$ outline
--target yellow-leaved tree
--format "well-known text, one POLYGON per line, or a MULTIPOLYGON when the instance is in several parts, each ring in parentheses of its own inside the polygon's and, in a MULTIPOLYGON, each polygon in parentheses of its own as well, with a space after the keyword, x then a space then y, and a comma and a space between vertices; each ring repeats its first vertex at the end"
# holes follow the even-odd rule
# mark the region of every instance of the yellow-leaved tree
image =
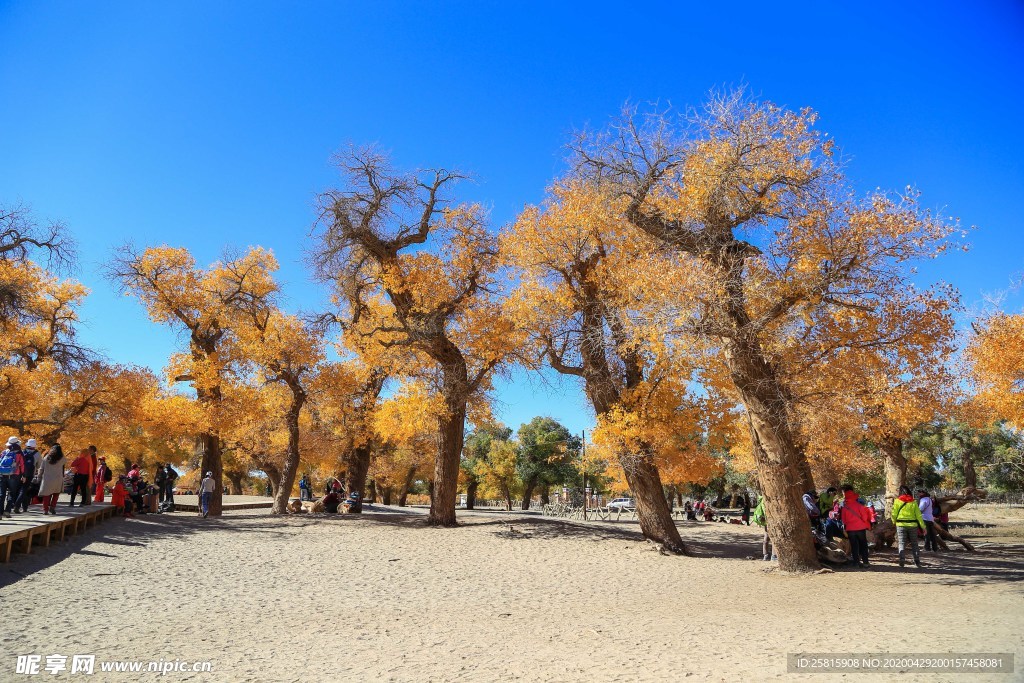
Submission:
POLYGON ((469 398, 489 389, 492 376, 516 346, 516 333, 495 295, 497 262, 495 238, 487 229, 484 212, 480 205, 450 205, 447 194, 459 175, 446 169, 403 174, 393 169, 385 156, 372 149, 352 149, 337 158, 347 184, 342 189, 325 193, 321 199, 323 217, 314 259, 320 277, 335 284, 339 299, 348 308, 339 316, 349 332, 362 338, 362 359, 371 367, 399 367, 398 374, 414 377, 435 372, 444 409, 437 418, 438 452, 434 469, 429 523, 438 526, 455 526, 456 492, 469 398))
POLYGON ((813 128, 817 116, 810 110, 790 111, 770 103, 752 100, 741 91, 712 97, 702 111, 689 116, 630 110, 601 133, 583 132, 574 144, 574 174, 604 187, 622 202, 621 217, 693 274, 693 284, 672 315, 680 332, 717 350, 738 399, 746 409, 759 482, 765 497, 769 533, 775 541, 783 570, 812 571, 819 567, 800 497, 814 485, 791 389, 779 358, 789 340, 826 315, 878 317, 884 315, 887 299, 905 286, 911 261, 940 254, 953 227, 917 207, 914 195, 895 198, 879 192, 863 200, 855 199, 834 158, 834 143, 813 128))

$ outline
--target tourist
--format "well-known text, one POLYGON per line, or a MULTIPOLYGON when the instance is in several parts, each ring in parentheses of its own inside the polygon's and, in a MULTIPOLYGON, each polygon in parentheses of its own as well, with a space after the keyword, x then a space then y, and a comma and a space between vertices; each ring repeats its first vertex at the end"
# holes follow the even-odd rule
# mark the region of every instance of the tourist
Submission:
POLYGON ((23 453, 23 466, 24 472, 21 483, 19 496, 13 507, 15 511, 27 512, 31 500, 38 494, 39 476, 42 459, 36 448, 37 444, 36 439, 30 438, 26 443, 23 453))
POLYGON ((69 507, 74 507, 75 496, 80 492, 81 496, 80 508, 89 504, 87 490, 90 472, 92 463, 88 449, 84 449, 80 451, 79 455, 71 464, 71 469, 73 473, 73 481, 69 507))
POLYGON ((750 526, 750 517, 751 509, 749 496, 746 494, 744 494, 743 499, 743 503, 741 515, 741 519, 746 525, 750 526))
POLYGON ((918 506, 920 510, 922 519, 925 525, 925 550, 933 552, 938 551, 938 546, 934 526, 934 517, 932 500, 929 493, 923 489, 918 489, 918 506))
POLYGON ((141 473, 140 466, 136 463, 132 463, 129 468, 126 476, 130 479, 137 479, 141 477, 141 473))
POLYGON ((158 502, 160 503, 164 502, 166 490, 165 484, 166 482, 166 471, 162 463, 158 463, 154 475, 154 483, 158 490, 158 502))
POLYGON ((900 494, 893 504, 891 518, 896 527, 898 541, 899 567, 905 566, 905 546, 910 545, 915 565, 920 569, 921 565, 918 548, 917 529, 926 530, 925 524, 918 505, 907 486, 901 486, 899 490, 900 494))
POLYGON ((266 496, 269 497, 273 497, 273 488, 268 476, 268 479, 266 487, 266 496))
POLYGON ((817 492, 812 490, 802 495, 802 499, 806 512, 807 512, 812 529, 819 529, 821 513, 818 502, 818 496, 817 492))
POLYGON ((96 484, 95 477, 98 467, 98 456, 96 446, 90 445, 87 449, 89 453, 90 464, 88 481, 87 484, 87 504, 91 503, 93 499, 93 494, 96 484))
POLYGON ((0 515, 5 515, 10 518, 21 489, 24 472, 24 461, 20 441, 17 437, 13 436, 8 439, 6 448, 0 455, 0 515))
POLYGON ((164 501, 174 504, 174 490, 176 481, 179 476, 176 470, 172 467, 171 463, 167 463, 165 467, 165 485, 164 501))
POLYGON ((825 520, 833 510, 834 506, 839 502, 839 497, 837 488, 833 486, 828 488, 820 497, 818 502, 820 517, 825 520))
POLYGON ((312 499, 309 493, 309 483, 305 474, 300 479, 299 483, 300 493, 300 500, 305 501, 312 499))
POLYGON ((337 491, 332 491, 323 497, 322 501, 325 511, 329 513, 338 513, 338 508, 341 502, 341 497, 337 491))
POLYGON ((212 472, 207 472, 201 483, 199 488, 200 494, 200 515, 204 518, 208 516, 210 503, 216 484, 212 472))
POLYGON ((687 500, 684 506, 685 515, 687 520, 692 521, 696 521, 697 519, 696 515, 692 501, 687 500))
POLYGON ((55 443, 49 450, 46 456, 41 459, 41 474, 39 495, 42 499, 43 510, 44 514, 56 514, 57 502, 63 486, 64 477, 65 457, 59 443, 55 443))
POLYGON ((105 488, 106 484, 113 480, 112 473, 110 469, 107 465, 105 457, 101 456, 98 459, 99 463, 95 477, 96 483, 94 500, 98 502, 104 502, 105 498, 105 488))
POLYGON ((773 546, 767 531, 766 522, 766 515, 764 507, 764 497, 763 494, 753 512, 753 520, 755 524, 764 528, 764 532, 762 544, 763 556, 764 561, 776 560, 773 550, 773 546))
POLYGON ((849 484, 844 484, 842 488, 844 499, 840 511, 841 522, 850 542, 852 558, 851 562, 853 566, 866 568, 870 566, 868 558, 868 549, 866 533, 871 524, 871 513, 860 501, 857 494, 849 484))
MULTIPOLYGON (((933 515, 936 526, 940 528, 944 531, 948 532, 949 528, 949 513, 941 506, 938 500, 932 499, 933 507, 933 515)), ((936 534, 938 536, 937 531, 936 534)))
POLYGON ((143 497, 145 493, 145 483, 141 478, 138 468, 134 467, 132 471, 136 473, 134 476, 129 475, 126 488, 127 496, 131 502, 131 508, 138 514, 145 514, 146 512, 144 505, 143 497))

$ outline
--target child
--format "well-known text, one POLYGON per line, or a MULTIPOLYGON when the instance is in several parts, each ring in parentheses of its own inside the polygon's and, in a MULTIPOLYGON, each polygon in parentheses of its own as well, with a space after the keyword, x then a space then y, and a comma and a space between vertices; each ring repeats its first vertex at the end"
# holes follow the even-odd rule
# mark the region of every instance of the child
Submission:
POLYGON ((121 475, 112 489, 111 498, 111 502, 115 509, 117 514, 125 514, 126 518, 128 516, 125 512, 126 491, 125 484, 125 476, 121 475))

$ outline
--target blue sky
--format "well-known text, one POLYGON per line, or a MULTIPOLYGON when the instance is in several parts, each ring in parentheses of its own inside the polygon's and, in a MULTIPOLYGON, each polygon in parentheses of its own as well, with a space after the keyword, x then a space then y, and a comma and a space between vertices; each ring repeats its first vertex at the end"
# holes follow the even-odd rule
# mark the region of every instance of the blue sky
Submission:
MULTIPOLYGON (((979 228, 968 237, 973 249, 922 266, 921 283, 944 279, 959 287, 968 306, 978 306, 986 294, 1004 290, 1024 268, 1024 232, 1019 207, 1024 197, 1024 2, 793 3, 618 3, 378 2, 359 5, 339 2, 0 2, 0 203, 28 202, 38 217, 66 221, 80 244, 80 277, 93 291, 84 309, 83 340, 117 360, 161 368, 177 341, 169 330, 150 324, 138 303, 117 295, 98 270, 118 243, 186 245, 203 264, 215 260, 225 246, 265 245, 278 254, 291 308, 316 309, 324 298, 302 264, 316 194, 336 182, 329 156, 347 142, 380 142, 402 166, 455 166, 477 175, 478 183, 461 187, 463 197, 490 205, 495 228, 510 220, 523 204, 538 201, 550 179, 560 171, 568 133, 585 124, 601 125, 628 100, 699 104, 711 88, 745 83, 760 96, 791 107, 812 106, 850 160, 848 173, 858 191, 916 185, 926 203, 979 228)), ((513 428, 537 414, 550 414, 577 431, 593 421, 575 384, 545 389, 520 373, 500 386, 498 414, 513 428)), ((1019 311, 1023 297, 1011 292, 1003 305, 1019 311)))

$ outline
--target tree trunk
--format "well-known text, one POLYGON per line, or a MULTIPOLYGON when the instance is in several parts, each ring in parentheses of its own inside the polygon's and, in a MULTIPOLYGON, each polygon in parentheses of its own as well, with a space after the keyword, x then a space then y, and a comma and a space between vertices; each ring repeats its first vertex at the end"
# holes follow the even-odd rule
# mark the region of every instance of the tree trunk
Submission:
POLYGON ((434 526, 451 527, 456 525, 456 508, 460 457, 463 449, 466 412, 466 398, 469 385, 466 365, 460 354, 457 360, 442 366, 442 395, 445 400, 445 412, 438 420, 438 451, 435 464, 428 524, 434 526))
POLYGON ((342 460, 345 468, 344 484, 346 496, 358 491, 361 501, 366 499, 367 474, 371 458, 372 444, 366 443, 347 452, 342 460))
POLYGON ((475 479, 467 485, 467 496, 466 509, 470 510, 474 509, 476 499, 476 495, 479 484, 475 479))
POLYGON ((550 504, 550 488, 549 484, 544 483, 541 487, 540 492, 540 501, 542 506, 550 504))
POLYGON ((506 511, 511 511, 513 506, 513 502, 510 490, 508 486, 504 486, 502 487, 506 505, 506 511))
POLYGON ((391 506, 392 494, 392 486, 381 486, 380 489, 381 501, 383 505, 391 506))
POLYGON ((416 467, 410 467, 398 497, 398 506, 403 507, 407 506, 407 500, 408 494, 415 480, 416 467))
POLYGON ((963 467, 965 482, 965 488, 977 488, 977 476, 972 457, 969 453, 965 453, 963 457, 963 467))
MULTIPOLYGON (((801 501, 803 493, 813 488, 813 480, 805 454, 797 447, 790 425, 789 407, 785 392, 756 340, 737 337, 725 340, 725 357, 734 384, 739 391, 747 412, 758 476, 764 494, 767 530, 779 559, 780 569, 793 572, 815 572, 820 566, 813 544, 808 516, 801 501)), ((741 320, 738 328, 744 329, 741 320)))
POLYGON ((241 472, 234 471, 230 472, 226 472, 225 475, 231 484, 231 493, 234 495, 242 495, 242 480, 245 475, 241 472))
POLYGON ((200 452, 200 462, 201 478, 208 472, 212 472, 215 487, 212 493, 209 508, 209 516, 221 516, 223 511, 223 476, 220 440, 217 435, 210 433, 202 433, 197 438, 197 446, 200 452))
POLYGON ((524 492, 521 504, 521 510, 529 510, 534 490, 537 484, 537 477, 535 476, 529 479, 525 484, 524 488, 524 492))
POLYGON ((286 418, 286 425, 288 432, 288 441, 284 464, 281 473, 280 485, 277 491, 271 510, 272 514, 287 514, 287 507, 296 479, 300 458, 299 447, 300 431, 299 420, 301 411, 306 399, 305 393, 296 380, 288 383, 292 393, 292 398, 286 418))
POLYGON ((645 537, 660 544, 663 550, 676 554, 687 554, 686 548, 682 541, 671 515, 671 511, 665 496, 657 467, 649 455, 631 455, 625 456, 620 455, 619 460, 637 505, 637 514, 641 530, 645 537))
POLYGON ((275 499, 278 491, 280 479, 280 469, 268 464, 263 464, 260 469, 265 473, 271 486, 271 497, 275 499))
POLYGON ((372 479, 369 480, 366 502, 371 504, 376 502, 377 494, 376 482, 372 479))
POLYGON ((899 488, 905 484, 907 465, 907 461, 902 452, 903 444, 901 439, 886 438, 880 441, 878 447, 883 457, 885 476, 885 520, 890 518, 894 500, 899 496, 899 488))

